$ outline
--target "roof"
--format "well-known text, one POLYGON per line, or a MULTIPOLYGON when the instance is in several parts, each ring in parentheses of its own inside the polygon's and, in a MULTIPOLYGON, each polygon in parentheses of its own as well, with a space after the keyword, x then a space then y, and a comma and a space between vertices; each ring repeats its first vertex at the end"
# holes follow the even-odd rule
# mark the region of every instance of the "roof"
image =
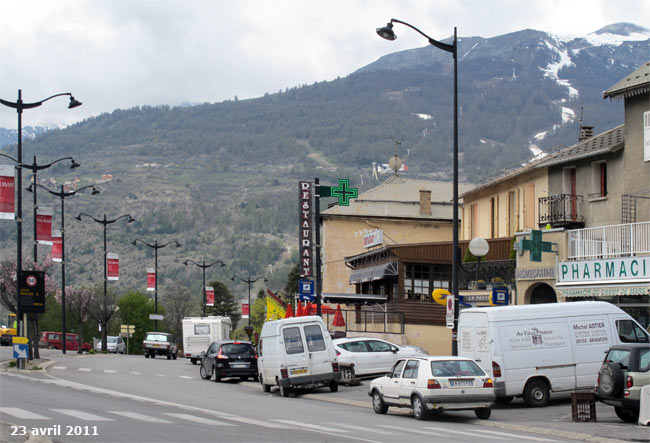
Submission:
MULTIPOLYGON (((403 218, 430 220, 452 220, 453 182, 446 182, 410 179, 397 176, 392 176, 383 183, 361 194, 350 202, 349 206, 335 205, 321 212, 322 216, 353 216, 403 218), (420 214, 420 190, 431 190, 431 214, 420 214)), ((464 183, 459 183, 459 194, 472 188, 474 184, 464 183)))
POLYGON ((650 61, 648 61, 633 72, 612 86, 603 93, 603 98, 617 99, 629 97, 646 93, 650 93, 650 61))

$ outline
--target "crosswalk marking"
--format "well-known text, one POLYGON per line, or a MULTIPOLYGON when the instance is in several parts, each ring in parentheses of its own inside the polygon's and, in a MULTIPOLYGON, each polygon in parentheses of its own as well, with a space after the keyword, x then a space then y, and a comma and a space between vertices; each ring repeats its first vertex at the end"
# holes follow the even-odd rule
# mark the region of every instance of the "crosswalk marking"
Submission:
POLYGON ((165 374, 155 373, 152 375, 159 377, 164 377, 167 375, 165 374))
POLYGON ((134 412, 124 411, 107 411, 107 412, 129 418, 143 421, 147 422, 160 423, 171 423, 170 421, 160 418, 158 418, 134 412))
MULTIPOLYGON (((464 435, 477 436, 477 432, 483 432, 482 430, 470 431, 463 431, 451 430, 447 428, 428 427, 424 429, 427 429, 436 432, 448 433, 464 435)), ((502 440, 502 437, 498 437, 487 435, 480 435, 481 438, 491 439, 498 440, 502 440)))
POLYGON ((162 414, 198 423, 210 425, 227 426, 237 426, 233 424, 215 420, 209 419, 188 414, 176 413, 164 413, 162 414))
POLYGON ((0 413, 4 414, 8 414, 20 419, 50 420, 50 418, 20 408, 10 407, 0 407, 0 413))
POLYGON ((329 422, 331 423, 326 423, 334 427, 343 427, 361 431, 366 432, 372 432, 384 435, 386 435, 395 434, 392 432, 384 431, 367 427, 353 425, 335 422, 329 422))
POLYGON ((49 409, 52 411, 60 413, 80 419, 86 421, 115 421, 109 418, 103 417, 86 412, 72 409, 49 409))
POLYGON ((118 372, 116 370, 104 369, 104 373, 114 373, 118 372))
POLYGON ((89 372, 93 370, 89 368, 88 368, 78 368, 78 371, 81 372, 89 372))
POLYGON ((140 375, 143 373, 141 372, 133 371, 129 373, 132 375, 140 375))
POLYGON ((479 432, 498 435, 506 437, 510 437, 531 440, 542 441, 553 442, 558 440, 547 439, 539 437, 535 437, 525 436, 518 434, 514 434, 502 432, 487 430, 482 430, 479 432))
POLYGON ((189 376, 180 375, 179 378, 188 379, 193 379, 191 378, 193 377, 189 376))
POLYGON ((291 420, 285 420, 276 419, 272 421, 305 428, 320 431, 331 433, 348 433, 351 431, 348 431, 327 427, 316 425, 309 423, 304 423, 291 420))

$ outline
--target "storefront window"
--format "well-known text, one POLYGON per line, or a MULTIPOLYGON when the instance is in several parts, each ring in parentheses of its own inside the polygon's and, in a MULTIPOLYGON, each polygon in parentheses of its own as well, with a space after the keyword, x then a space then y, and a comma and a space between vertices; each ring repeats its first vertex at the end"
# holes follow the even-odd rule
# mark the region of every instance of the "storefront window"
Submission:
POLYGON ((404 299, 411 301, 432 301, 431 294, 433 290, 440 288, 449 289, 449 274, 440 266, 425 264, 405 263, 404 268, 405 272, 404 281, 404 299))

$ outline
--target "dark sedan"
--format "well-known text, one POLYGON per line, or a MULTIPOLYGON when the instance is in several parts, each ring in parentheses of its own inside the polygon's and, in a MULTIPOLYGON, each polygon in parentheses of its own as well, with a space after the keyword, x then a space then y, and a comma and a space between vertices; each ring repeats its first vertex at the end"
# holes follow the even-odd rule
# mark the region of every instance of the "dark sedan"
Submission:
POLYGON ((257 365, 257 355, 254 347, 250 342, 238 341, 218 341, 212 343, 205 352, 201 352, 201 358, 200 374, 203 379, 212 379, 216 382, 220 382, 222 378, 237 377, 244 381, 251 377, 256 381, 258 376, 257 365))

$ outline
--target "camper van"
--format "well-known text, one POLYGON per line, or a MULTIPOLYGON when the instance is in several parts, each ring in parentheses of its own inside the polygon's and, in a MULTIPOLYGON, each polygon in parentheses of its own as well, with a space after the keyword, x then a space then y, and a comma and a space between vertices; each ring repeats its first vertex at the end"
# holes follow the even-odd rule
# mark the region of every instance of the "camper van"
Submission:
POLYGON ((460 311, 458 331, 458 356, 473 358, 493 379, 498 403, 506 404, 515 397, 523 397, 526 404, 532 407, 544 406, 548 403, 551 393, 569 392, 577 389, 593 390, 604 355, 610 346, 626 343, 649 343, 648 333, 624 311, 610 303, 588 301, 499 307, 471 308, 460 311))
POLYGON ((232 323, 230 317, 220 316, 209 316, 207 317, 187 317, 182 320, 183 342, 183 350, 185 357, 190 359, 193 365, 201 360, 201 352, 205 352, 213 341, 228 340, 230 336, 230 331, 232 323))
POLYGON ((264 392, 270 392, 272 386, 279 386, 282 397, 288 397, 291 389, 328 386, 332 392, 338 391, 338 382, 341 378, 334 346, 329 333, 321 317, 317 316, 303 316, 266 322, 263 326, 258 345, 258 362, 259 380, 262 385, 264 392))

